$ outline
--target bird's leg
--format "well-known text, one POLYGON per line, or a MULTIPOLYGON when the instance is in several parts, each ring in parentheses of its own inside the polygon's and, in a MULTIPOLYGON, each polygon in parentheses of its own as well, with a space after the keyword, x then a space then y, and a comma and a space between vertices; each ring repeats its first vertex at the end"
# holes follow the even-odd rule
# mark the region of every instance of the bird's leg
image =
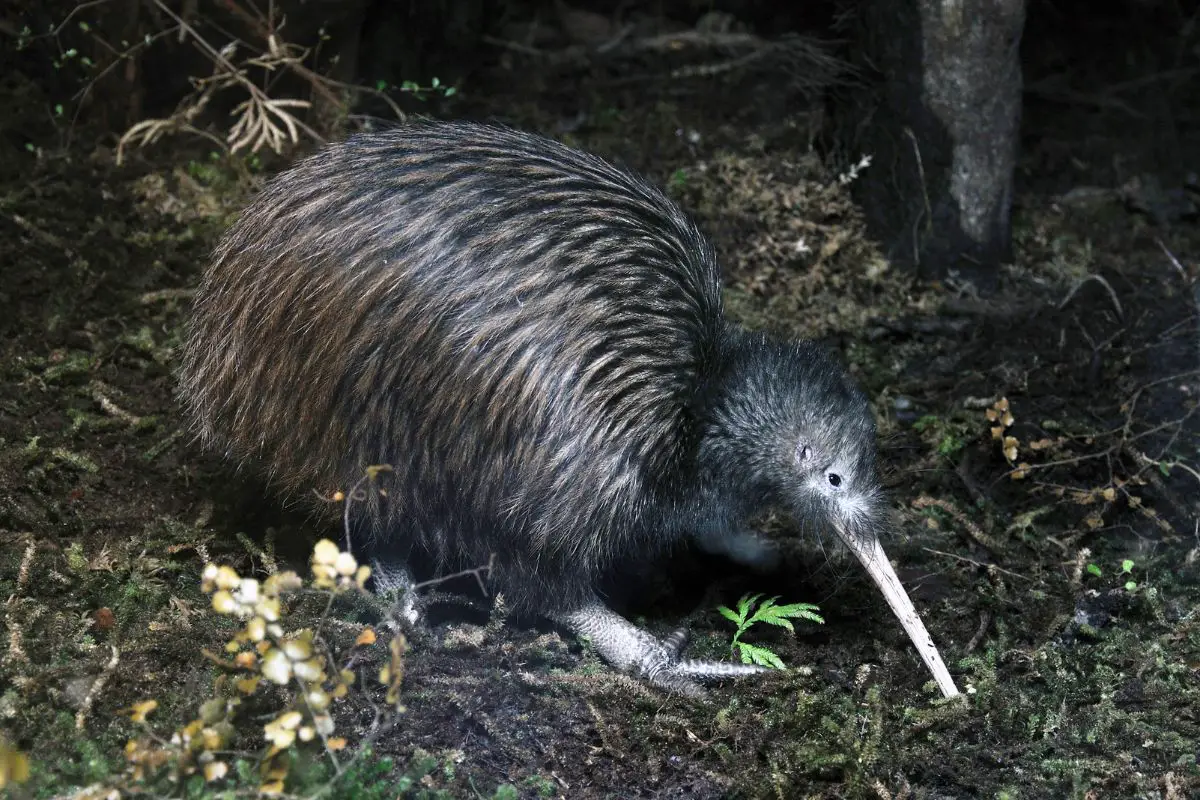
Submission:
POLYGON ((736 563, 764 572, 772 570, 779 563, 779 553, 777 547, 769 541, 754 533, 741 529, 730 530, 716 525, 703 525, 693 530, 692 539, 701 550, 710 554, 725 556, 736 563))
POLYGON ((711 662, 682 659, 680 655, 687 641, 687 631, 679 630, 661 641, 629 622, 596 599, 575 611, 554 615, 553 619, 571 629, 576 635, 589 639, 604 660, 619 670, 640 675, 658 687, 693 697, 704 696, 700 682, 755 674, 765 671, 763 667, 722 662, 711 662))
POLYGON ((403 560, 393 559, 384 560, 377 555, 371 558, 371 572, 375 593, 383 598, 394 594, 395 603, 390 614, 391 618, 403 624, 414 625, 420 620, 421 612, 414 587, 415 582, 407 565, 403 560))

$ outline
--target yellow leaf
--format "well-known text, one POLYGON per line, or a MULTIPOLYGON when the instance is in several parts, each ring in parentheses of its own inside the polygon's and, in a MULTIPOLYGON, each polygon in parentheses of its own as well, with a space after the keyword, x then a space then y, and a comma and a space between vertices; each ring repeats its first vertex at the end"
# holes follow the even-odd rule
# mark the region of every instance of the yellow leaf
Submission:
POLYGON ((159 706, 156 700, 151 699, 136 703, 125 711, 129 714, 132 721, 140 723, 145 722, 147 715, 155 710, 159 706))
POLYGON ((344 577, 348 577, 354 574, 358 567, 357 561, 350 552, 339 552, 333 566, 338 575, 344 577))
POLYGON ((325 674, 322 668, 322 661, 318 658, 313 658, 306 661, 300 662, 293 664, 293 671, 296 677, 303 681, 310 683, 318 683, 324 680, 325 674))
POLYGON ((219 614, 227 615, 236 613, 239 609, 239 605, 229 591, 223 589, 214 593, 211 601, 213 610, 219 614))
POLYGON ((277 731, 271 740, 273 743, 267 754, 267 758, 271 758, 289 747, 294 743, 296 735, 294 731, 277 731))
POLYGON ((197 736, 204 727, 204 722, 200 719, 195 719, 190 722, 180 730, 183 739, 189 742, 197 736))
POLYGON ((1018 468, 1011 473, 1011 480, 1022 480, 1027 476, 1031 466, 1028 462, 1023 462, 1018 465, 1018 468))
POLYGON ((226 702, 223 698, 213 698, 202 703, 199 709, 201 726, 210 726, 226 718, 228 709, 226 702))
POLYGON ((368 646, 374 644, 376 641, 376 634, 371 627, 366 628, 360 633, 355 642, 355 646, 368 646))
POLYGON ((314 711, 323 711, 327 709, 331 701, 329 695, 322 689, 318 687, 310 690, 306 697, 310 708, 314 711))
POLYGON ((284 591, 297 589, 301 587, 302 582, 298 574, 293 571, 283 571, 275 574, 267 578, 263 584, 263 590, 265 594, 271 597, 277 597, 280 593, 284 591))
POLYGON ((1103 495, 1104 499, 1110 502, 1114 501, 1116 497, 1116 492, 1114 488, 1108 487, 1103 491, 1103 495))
POLYGON ((324 589, 333 588, 336 584, 336 572, 330 564, 314 563, 312 566, 312 572, 314 577, 313 584, 316 588, 324 589))
POLYGON ((299 726, 303 718, 301 713, 297 711, 289 711, 280 715, 275 721, 281 729, 294 729, 299 726))
POLYGON ((344 749, 347 744, 347 740, 342 737, 335 737, 327 740, 326 745, 329 750, 334 751, 339 751, 344 749))
POLYGON ((222 737, 218 731, 210 727, 204 729, 201 733, 201 741, 204 749, 210 751, 220 748, 223 744, 222 737))
POLYGON ((407 648, 407 641, 403 634, 396 634, 389 644, 390 661, 388 666, 381 673, 381 680, 389 687, 385 697, 388 703, 394 706, 399 705, 400 689, 404 672, 403 657, 407 648))
POLYGON ((214 581, 216 585, 219 589, 231 590, 237 587, 242 580, 236 571, 230 567, 226 566, 220 566, 217 570, 214 581))
POLYGON ((379 474, 385 472, 392 472, 392 465, 387 464, 386 464, 368 466, 365 470, 370 480, 375 481, 379 474))
POLYGON ((4 788, 8 783, 22 783, 29 779, 30 772, 29 760, 26 755, 7 744, 4 740, 0 739, 0 789, 4 788))
POLYGON ((269 796, 275 796, 283 794, 284 790, 284 785, 282 780, 275 780, 260 785, 258 793, 269 796))
POLYGON ((201 586, 202 590, 207 593, 212 591, 215 587, 215 581, 218 574, 218 568, 216 564, 210 562, 206 564, 202 572, 202 582, 201 586))
POLYGON ((266 654, 260 668, 262 675, 276 684, 285 685, 291 679, 292 671, 291 664, 287 656, 282 650, 272 648, 266 654))
POLYGON ((339 554, 338 546, 332 541, 328 539, 320 539, 313 548, 312 560, 314 564, 332 565, 336 560, 339 554))
POLYGON ((993 439, 1000 439, 1003 433, 1004 429, 1002 426, 994 426, 990 428, 991 435, 993 439))
POLYGON ((1103 526, 1103 519, 1098 515, 1092 514, 1085 519, 1085 524, 1090 530, 1095 530, 1103 526))
POLYGON ((251 621, 261 623, 261 627, 256 627, 252 630, 248 624, 247 628, 249 635, 257 641, 265 636, 267 622, 278 622, 281 611, 281 603, 277 594, 266 598, 256 604, 255 611, 260 615, 251 621))
POLYGON ((220 780, 228 773, 228 767, 226 763, 221 761, 214 761, 205 765, 204 770, 204 775, 207 782, 214 782, 220 780))
POLYGON ((254 676, 238 680, 235 683, 237 690, 243 694, 248 695, 252 694, 256 691, 261 680, 259 676, 254 676))
POLYGON ((288 658, 294 661, 300 661, 308 659, 312 656, 312 633, 306 629, 296 636, 288 639, 283 642, 282 647, 288 658))

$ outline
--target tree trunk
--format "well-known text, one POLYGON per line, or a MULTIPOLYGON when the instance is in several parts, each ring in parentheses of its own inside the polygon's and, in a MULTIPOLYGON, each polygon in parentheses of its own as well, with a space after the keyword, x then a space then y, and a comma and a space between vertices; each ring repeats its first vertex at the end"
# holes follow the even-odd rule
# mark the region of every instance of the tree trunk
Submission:
POLYGON ((1018 49, 1024 20, 1024 0, 870 0, 861 7, 863 61, 882 74, 882 85, 868 88, 866 122, 859 109, 857 147, 874 159, 860 180, 861 201, 874 230, 893 260, 915 266, 920 276, 929 279, 957 275, 985 290, 995 285, 999 265, 1011 257, 1010 213, 1022 90, 1018 49))

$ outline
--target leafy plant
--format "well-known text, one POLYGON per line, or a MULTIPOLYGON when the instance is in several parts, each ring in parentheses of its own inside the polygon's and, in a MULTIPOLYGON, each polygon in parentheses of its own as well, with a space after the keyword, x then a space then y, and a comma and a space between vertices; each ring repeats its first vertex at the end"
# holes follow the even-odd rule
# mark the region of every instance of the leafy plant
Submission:
POLYGON ((1121 564, 1121 569, 1119 576, 1129 575, 1129 579, 1125 581, 1124 588, 1131 593, 1137 589, 1137 584, 1133 577, 1133 570, 1135 565, 1133 559, 1124 559, 1121 564))
POLYGON ((924 438, 932 444, 939 455, 945 457, 952 456, 964 448, 966 444, 965 434, 966 428, 960 420, 953 420, 945 419, 933 414, 926 414, 915 421, 912 425, 913 430, 919 433, 926 434, 924 438))
POLYGON ((824 623, 823 618, 817 614, 818 606, 807 603, 777 605, 778 595, 761 602, 762 594, 746 594, 739 599, 736 611, 726 606, 717 607, 718 612, 737 626, 730 648, 738 652, 743 663, 751 663, 776 669, 786 669, 785 665, 777 654, 765 647, 748 643, 741 640, 742 635, 757 623, 764 623, 785 628, 794 633, 793 619, 802 619, 820 624, 824 623))
MULTIPOLYGON (((1124 589, 1129 592, 1133 592, 1137 590, 1138 586, 1133 574, 1135 563, 1133 559, 1123 559, 1117 577, 1128 576, 1123 585, 1124 589)), ((1100 566, 1090 561, 1086 566, 1086 571, 1091 575, 1095 577, 1102 577, 1103 571, 1100 566)))

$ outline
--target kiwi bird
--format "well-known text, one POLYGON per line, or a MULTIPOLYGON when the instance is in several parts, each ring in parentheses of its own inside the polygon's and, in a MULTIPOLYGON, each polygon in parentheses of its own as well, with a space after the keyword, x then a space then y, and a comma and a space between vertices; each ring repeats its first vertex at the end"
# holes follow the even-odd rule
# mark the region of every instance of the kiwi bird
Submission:
POLYGON ((690 218, 659 189, 626 169, 540 136, 492 124, 424 121, 351 137, 307 157, 271 180, 223 237, 198 290, 182 358, 180 398, 201 441, 237 462, 257 465, 283 493, 351 486, 369 465, 390 464, 379 491, 351 507, 356 548, 372 560, 377 590, 411 586, 410 559, 419 552, 444 565, 494 563, 490 578, 514 607, 543 615, 590 639, 604 660, 666 689, 697 695, 703 682, 759 672, 755 666, 685 659, 680 634, 659 640, 606 607, 596 586, 624 561, 654 558, 686 540, 749 565, 768 564, 775 552, 747 526, 748 517, 769 506, 833 530, 869 570, 947 696, 958 692, 879 544, 885 506, 876 471, 875 426, 867 399, 836 359, 818 344, 747 332, 724 318, 715 250, 690 218))

